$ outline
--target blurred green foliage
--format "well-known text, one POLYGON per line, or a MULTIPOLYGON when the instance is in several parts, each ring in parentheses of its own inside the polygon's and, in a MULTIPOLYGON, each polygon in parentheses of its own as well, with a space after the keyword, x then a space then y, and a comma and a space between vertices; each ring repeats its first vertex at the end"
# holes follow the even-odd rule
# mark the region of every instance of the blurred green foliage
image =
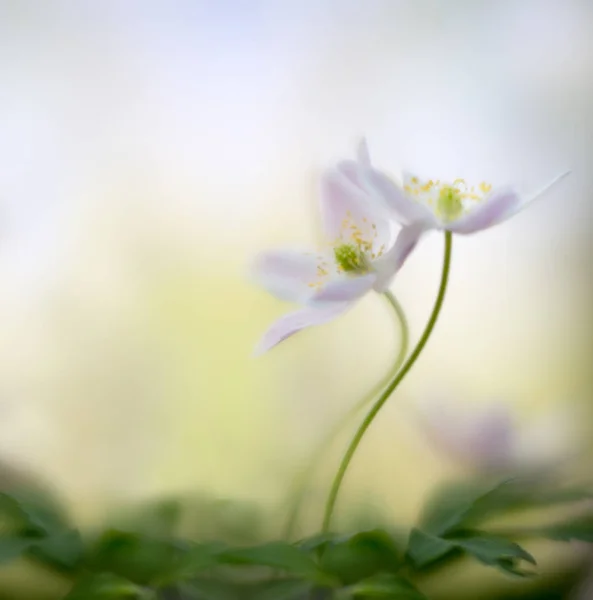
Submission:
MULTIPOLYGON (((361 600, 375 598, 418 600, 460 598, 466 595, 428 594, 424 579, 437 571, 445 573, 464 558, 498 570, 509 576, 536 580, 536 558, 521 545, 532 539, 593 541, 593 516, 588 489, 562 488, 555 481, 514 479, 498 483, 479 481, 452 483, 440 489, 429 499, 416 526, 407 534, 385 527, 341 533, 318 534, 298 541, 264 539, 261 526, 265 518, 255 505, 217 501, 203 497, 190 500, 163 499, 128 509, 95 531, 79 532, 59 503, 47 493, 20 490, 0 494, 0 562, 6 564, 23 559, 63 578, 63 592, 48 593, 42 589, 35 597, 77 600, 109 599, 198 600, 361 600), (523 513, 543 505, 571 506, 568 516, 565 509, 560 519, 531 527, 511 527, 504 533, 490 527, 492 520, 523 513)), ((558 591, 548 585, 530 598, 559 598, 572 581, 562 582, 558 591)), ((3 596, 0 590, 0 598, 33 598, 29 592, 3 596)), ((497 598, 486 589, 483 597, 497 598)))

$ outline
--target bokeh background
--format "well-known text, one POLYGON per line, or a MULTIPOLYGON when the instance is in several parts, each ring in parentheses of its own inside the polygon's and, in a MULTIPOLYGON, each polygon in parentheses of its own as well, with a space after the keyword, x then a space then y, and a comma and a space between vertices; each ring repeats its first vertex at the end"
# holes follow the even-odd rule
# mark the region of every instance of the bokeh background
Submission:
MULTIPOLYGON (((409 523, 417 515, 424 497, 439 482, 468 468, 432 446, 417 423, 416 405, 436 395, 451 400, 461 414, 493 399, 508 406, 527 456, 566 461, 570 469, 587 464, 591 397, 592 301, 593 4, 586 0, 469 1, 327 0, 316 1, 230 0, 95 2, 0 0, 0 456, 4 486, 23 476, 41 477, 56 489, 82 524, 93 525, 120 504, 163 495, 196 493, 257 503, 270 513, 270 531, 280 524, 287 491, 314 444, 388 369, 399 343, 391 315, 379 298, 370 296, 338 321, 298 335, 259 359, 251 351, 266 327, 289 308, 255 287, 249 278, 249 263, 259 251, 271 246, 319 243, 315 185, 321 169, 353 152, 358 137, 367 135, 375 163, 396 174, 403 166, 431 177, 511 182, 530 192, 568 168, 573 174, 531 208, 499 228, 455 241, 451 285, 440 323, 421 361, 373 426, 350 470, 340 503, 340 515, 371 510, 394 522, 409 523)), ((441 266, 442 241, 436 233, 424 240, 392 287, 408 313, 414 340, 419 335, 433 302, 441 266)), ((301 525, 302 533, 313 532, 345 437, 319 470, 301 525)), ((572 560, 566 548, 552 561, 572 560)))

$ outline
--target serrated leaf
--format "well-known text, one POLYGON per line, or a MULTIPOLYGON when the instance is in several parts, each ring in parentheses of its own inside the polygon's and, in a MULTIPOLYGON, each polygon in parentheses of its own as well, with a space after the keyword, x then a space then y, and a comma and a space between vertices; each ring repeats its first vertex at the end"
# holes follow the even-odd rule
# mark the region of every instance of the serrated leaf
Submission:
POLYGON ((125 579, 109 573, 102 573, 89 576, 79 581, 65 597, 64 600, 135 600, 154 598, 156 597, 133 583, 125 579))
POLYGON ((7 563, 21 556, 31 545, 32 541, 26 538, 10 537, 2 537, 0 540, 0 564, 7 563))
POLYGON ((432 497, 424 511, 420 524, 421 530, 437 535, 445 535, 460 529, 470 528, 487 519, 514 511, 556 504, 577 502, 591 497, 591 491, 580 489, 570 489, 560 490, 547 488, 542 481, 534 481, 514 479, 502 482, 490 489, 475 482, 449 485, 442 488, 432 497))
POLYGON ((399 576, 386 574, 381 574, 361 581, 352 586, 350 586, 345 590, 350 596, 361 600, 363 599, 380 598, 398 600, 427 600, 426 596, 423 594, 407 580, 399 576))
POLYGON ((370 577, 379 572, 394 572, 402 565, 402 555, 391 536, 385 531, 377 529, 335 539, 327 544, 323 551, 320 561, 320 566, 322 570, 335 576, 343 583, 347 585, 370 577))
POLYGON ((422 531, 415 528, 411 531, 406 554, 416 568, 420 569, 438 560, 455 551, 455 545, 447 540, 422 531))
POLYGON ((231 564, 267 566, 310 579, 315 580, 319 579, 320 571, 311 557, 302 550, 292 545, 282 542, 272 542, 258 546, 226 550, 220 554, 221 561, 231 564))
POLYGON ((490 566, 494 566, 512 574, 523 576, 531 574, 521 568, 521 562, 526 562, 536 566, 537 563, 533 556, 516 543, 503 538, 482 532, 472 532, 463 537, 453 538, 448 538, 448 541, 452 543, 484 564, 490 566))
POLYGON ((416 529, 411 532, 407 553, 407 555, 416 569, 422 569, 446 557, 451 556, 455 552, 460 551, 475 558, 485 565, 497 567, 509 573, 525 576, 531 573, 522 569, 521 565, 524 561, 535 566, 536 562, 533 556, 516 543, 501 537, 478 531, 468 531, 454 537, 442 538, 416 529))
POLYGON ((553 505, 578 502, 592 498, 591 491, 577 488, 559 489, 547 486, 544 481, 539 480, 534 482, 526 479, 514 479, 503 482, 475 500, 466 518, 466 522, 471 520, 475 522, 482 518, 525 509, 543 507, 549 507, 553 505))
POLYGON ((564 522, 541 528, 537 532, 541 535, 550 539, 558 541, 569 541, 574 540, 593 543, 593 515, 584 515, 564 522))
POLYGON ((438 536, 443 535, 462 525, 473 505, 486 491, 483 486, 472 483, 452 484, 444 486, 433 495, 425 507, 418 527, 423 531, 438 536))

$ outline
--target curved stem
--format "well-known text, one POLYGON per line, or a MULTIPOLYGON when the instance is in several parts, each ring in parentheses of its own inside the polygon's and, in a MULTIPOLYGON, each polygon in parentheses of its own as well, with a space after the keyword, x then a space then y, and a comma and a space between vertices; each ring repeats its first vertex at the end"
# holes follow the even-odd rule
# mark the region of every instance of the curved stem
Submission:
POLYGON ((394 295, 389 290, 384 293, 386 299, 395 312, 400 330, 401 339, 399 351, 395 361, 388 373, 382 378, 380 382, 345 414, 322 440, 312 453, 307 466, 298 477, 294 485, 293 500, 289 508, 288 516, 283 533, 283 539, 290 539, 293 534, 306 493, 307 487, 322 456, 326 453, 342 430, 356 414, 374 399, 394 377, 402 366, 408 351, 409 341, 409 328, 405 313, 401 305, 394 295))
POLYGON ((336 501, 343 479, 353 456, 357 449, 365 433, 382 407, 410 370, 418 358, 425 346, 434 328, 443 304, 449 276, 451 258, 452 240, 451 232, 445 231, 445 246, 442 272, 440 284, 436 300, 428 322, 420 339, 405 364, 392 380, 368 413, 354 436, 343 457, 333 482, 326 504, 322 528, 322 532, 328 531, 336 501))

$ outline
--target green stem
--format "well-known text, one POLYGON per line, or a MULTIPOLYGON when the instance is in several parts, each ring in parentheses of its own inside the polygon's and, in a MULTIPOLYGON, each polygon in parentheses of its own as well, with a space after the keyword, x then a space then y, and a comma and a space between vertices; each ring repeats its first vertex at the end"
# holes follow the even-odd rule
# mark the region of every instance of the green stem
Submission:
POLYGON ((443 304, 449 276, 451 258, 452 240, 451 232, 445 231, 445 246, 442 272, 440 284, 436 300, 428 322, 420 339, 406 362, 390 383, 366 416, 353 438, 344 455, 333 482, 326 504, 322 528, 322 532, 328 532, 339 491, 347 469, 365 433, 382 407, 410 370, 418 358, 425 346, 434 328, 443 304))
POLYGON ((288 512, 288 516, 283 533, 283 539, 291 539, 295 528, 306 493, 307 487, 322 456, 326 453, 343 429, 360 410, 366 406, 384 389, 397 373, 401 367, 407 354, 409 343, 409 329, 404 310, 396 298, 389 290, 383 294, 395 313, 401 332, 401 339, 399 351, 393 366, 380 382, 344 415, 322 440, 312 453, 307 466, 296 480, 291 497, 293 499, 288 512))

